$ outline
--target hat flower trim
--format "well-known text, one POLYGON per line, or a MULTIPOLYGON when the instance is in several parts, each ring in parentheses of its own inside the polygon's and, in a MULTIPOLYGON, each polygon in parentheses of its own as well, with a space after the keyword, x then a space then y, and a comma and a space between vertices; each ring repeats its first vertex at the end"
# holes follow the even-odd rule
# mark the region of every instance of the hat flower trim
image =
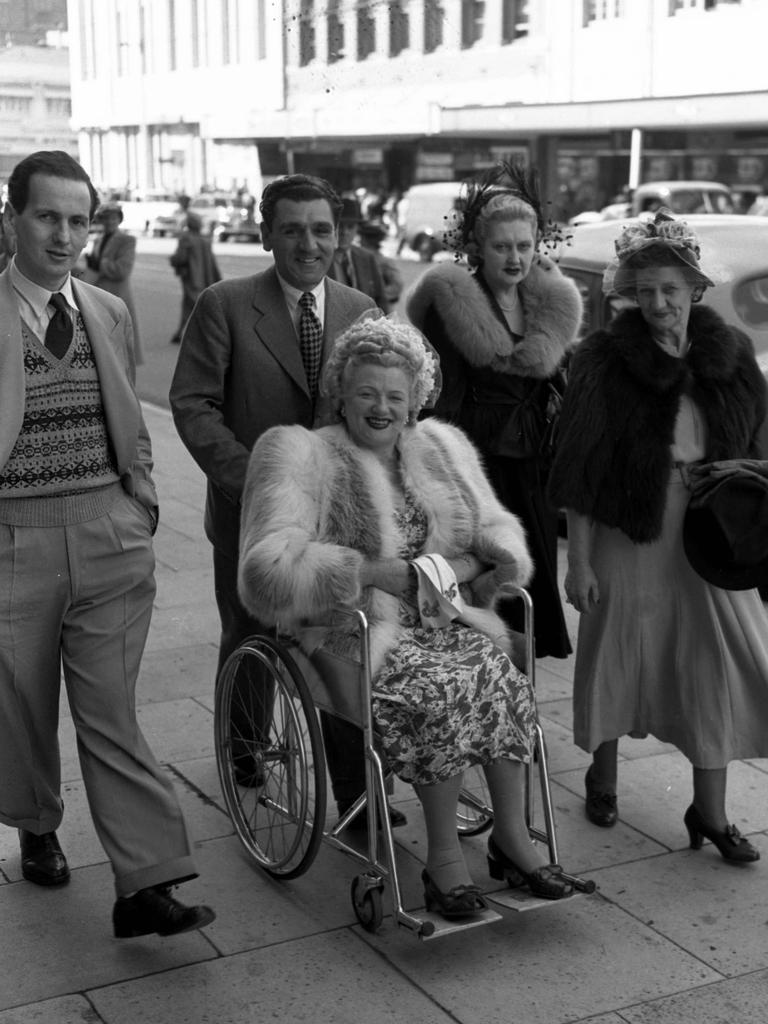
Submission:
POLYGON ((650 245, 662 243, 674 248, 691 250, 698 260, 700 255, 699 244, 695 234, 685 221, 675 219, 666 211, 662 209, 657 212, 654 219, 643 221, 627 226, 615 242, 616 255, 619 262, 623 262, 650 245))

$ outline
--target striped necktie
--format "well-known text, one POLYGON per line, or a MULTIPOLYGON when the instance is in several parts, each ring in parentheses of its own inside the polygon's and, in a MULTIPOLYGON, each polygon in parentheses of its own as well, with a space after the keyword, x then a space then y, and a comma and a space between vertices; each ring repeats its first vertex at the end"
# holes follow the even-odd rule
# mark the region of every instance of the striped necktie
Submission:
POLYGON ((323 327, 314 311, 315 297, 311 292, 305 292, 300 296, 299 303, 301 310, 299 325, 299 336, 301 352, 310 394, 313 400, 316 398, 322 353, 323 327))

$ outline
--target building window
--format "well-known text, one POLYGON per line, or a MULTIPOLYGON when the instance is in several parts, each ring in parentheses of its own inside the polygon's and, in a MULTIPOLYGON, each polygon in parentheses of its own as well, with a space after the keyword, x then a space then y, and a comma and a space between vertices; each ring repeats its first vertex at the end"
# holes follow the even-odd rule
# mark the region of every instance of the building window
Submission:
POLYGON ((482 39, 485 10, 485 0, 461 0, 461 49, 468 49, 482 39))
POLYGON ((222 52, 222 63, 227 66, 231 61, 230 38, 230 21, 229 0, 222 0, 221 12, 222 52))
POLYGON ((389 5, 389 23, 390 27, 389 38, 389 55, 393 58, 409 47, 409 17, 404 7, 403 0, 396 0, 389 5))
POLYGON ((624 0, 584 0, 583 7, 583 26, 585 27, 594 22, 612 20, 624 17, 624 0))
POLYGON ((31 107, 32 103, 31 98, 27 97, 8 95, 0 96, 0 112, 11 115, 28 116, 31 112, 31 107))
POLYGON ((444 11, 439 0, 425 0, 424 7, 424 53, 434 52, 443 43, 443 33, 444 11))
POLYGON ((310 63, 316 57, 315 46, 314 0, 301 0, 299 19, 299 65, 303 67, 310 63))
POLYGON ((139 42, 141 69, 141 74, 146 75, 148 69, 147 54, 147 47, 146 22, 147 20, 145 2, 141 1, 139 8, 139 42))
POLYGON ((357 13, 357 58, 359 62, 365 60, 367 56, 375 51, 375 21, 371 10, 372 6, 372 0, 358 0, 357 13))
POLYGON ((262 60, 266 58, 266 0, 257 0, 257 59, 262 60))
POLYGON ((528 0, 502 0, 502 44, 509 44, 520 38, 527 36, 529 31, 529 25, 528 0))
POLYGON ((674 16, 679 10, 688 9, 713 10, 720 6, 731 4, 741 3, 741 0, 669 0, 669 16, 674 16))
POLYGON ((168 0, 168 20, 169 62, 169 70, 175 70, 177 65, 176 42, 176 19, 175 0, 168 0))
POLYGON ((71 101, 67 98, 49 98, 45 99, 46 110, 49 115, 61 118, 71 116, 71 101))
POLYGON ((340 15, 340 0, 328 0, 327 13, 327 62, 331 65, 344 57, 345 34, 343 19, 340 15))

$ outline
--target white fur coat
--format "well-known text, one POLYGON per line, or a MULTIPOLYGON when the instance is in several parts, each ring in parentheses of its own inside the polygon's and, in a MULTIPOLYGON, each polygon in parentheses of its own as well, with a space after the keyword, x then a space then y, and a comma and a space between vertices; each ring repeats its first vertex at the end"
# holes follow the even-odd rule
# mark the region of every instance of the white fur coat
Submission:
MULTIPOLYGON (((336 606, 363 608, 371 626, 372 669, 375 673, 400 634, 397 598, 376 588, 361 589, 360 574, 365 558, 398 557, 400 544, 394 521, 395 499, 387 474, 374 455, 353 445, 342 424, 311 432, 299 426, 274 427, 261 437, 252 451, 243 497, 238 591, 244 604, 257 620, 294 634, 308 651, 318 645, 318 631, 310 627, 336 606)), ((427 515, 428 533, 424 551, 450 558, 471 550, 488 567, 506 566, 506 578, 523 587, 530 579, 533 567, 520 521, 500 504, 487 480, 474 447, 459 429, 433 419, 406 427, 399 445, 404 484, 427 515)), ((506 635, 503 621, 490 607, 475 607, 468 610, 474 627, 495 638, 506 635)))

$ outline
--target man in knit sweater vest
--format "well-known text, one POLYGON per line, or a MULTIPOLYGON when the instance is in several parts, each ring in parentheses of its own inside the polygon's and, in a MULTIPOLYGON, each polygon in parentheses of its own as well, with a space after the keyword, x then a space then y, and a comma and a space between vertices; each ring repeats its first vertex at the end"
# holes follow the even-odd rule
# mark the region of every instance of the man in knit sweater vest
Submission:
POLYGON ((189 840, 172 785, 149 749, 136 721, 135 685, 151 617, 155 589, 152 538, 157 519, 150 441, 121 355, 130 350, 132 326, 124 301, 69 276, 83 247, 98 197, 85 171, 65 152, 41 151, 20 162, 9 178, 3 225, 16 243, 16 254, 0 280, 0 822, 19 829, 23 877, 48 886, 68 882, 69 870, 55 834, 63 816, 57 731, 61 668, 76 730, 83 779, 96 830, 113 867, 117 898, 113 913, 114 935, 172 934, 207 925, 215 916, 208 907, 182 905, 170 895, 170 886, 196 876, 189 840))

